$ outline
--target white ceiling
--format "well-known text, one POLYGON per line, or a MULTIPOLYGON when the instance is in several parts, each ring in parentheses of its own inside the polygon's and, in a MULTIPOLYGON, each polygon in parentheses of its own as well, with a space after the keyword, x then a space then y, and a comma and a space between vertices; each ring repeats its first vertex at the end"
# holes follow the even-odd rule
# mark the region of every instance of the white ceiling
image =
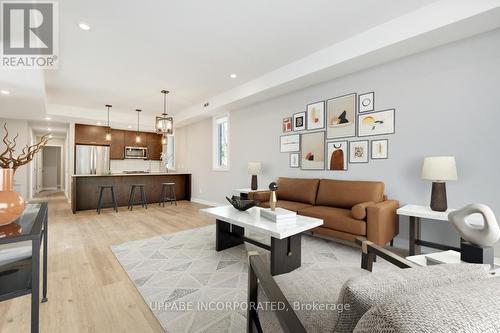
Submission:
MULTIPOLYGON (((169 113, 175 114, 176 124, 185 124, 221 110, 250 103, 298 89, 462 38, 500 26, 500 0, 312 0, 306 2, 302 0, 224 0, 210 1, 188 0, 145 0, 141 1, 121 0, 65 0, 60 2, 60 61, 58 70, 48 70, 33 81, 43 83, 34 94, 38 103, 36 108, 27 104, 22 119, 42 120, 46 111, 56 121, 73 121, 85 123, 105 122, 106 116, 104 104, 112 104, 111 125, 118 128, 136 127, 135 108, 141 108, 141 130, 153 130, 153 115, 161 113, 162 103, 161 89, 171 90, 169 97, 169 113), (91 31, 83 31, 78 26, 79 21, 89 23, 91 31), (237 79, 229 79, 230 73, 238 73, 237 79), (211 102, 208 108, 201 107, 205 101, 211 102)), ((15 101, 12 94, 7 97, 0 96, 0 116, 5 116, 4 102, 15 101)), ((14 85, 0 77, 0 89, 14 85)), ((22 74, 23 83, 29 82, 29 76, 22 74)))
POLYGON ((235 0, 201 1, 197 0, 159 1, 155 0, 139 1, 66 0, 60 2, 60 57, 59 70, 46 72, 46 84, 48 103, 100 109, 107 103, 112 103, 117 110, 133 112, 136 107, 144 108, 144 114, 158 113, 162 106, 161 88, 172 90, 169 100, 170 111, 179 111, 192 105, 201 103, 213 96, 363 31, 431 3, 436 0, 379 0, 375 1, 357 0, 314 0, 305 2, 301 0, 235 0), (83 31, 77 26, 82 20, 91 26, 91 31, 83 31), (229 79, 230 73, 238 73, 237 79, 229 79))

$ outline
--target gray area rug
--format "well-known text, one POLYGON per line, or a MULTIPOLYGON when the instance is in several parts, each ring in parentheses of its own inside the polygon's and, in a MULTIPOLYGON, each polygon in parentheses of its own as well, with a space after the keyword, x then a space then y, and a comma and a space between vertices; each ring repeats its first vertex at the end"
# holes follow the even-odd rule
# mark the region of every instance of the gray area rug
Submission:
MULTIPOLYGON (((209 226, 127 243, 112 247, 112 251, 166 332, 246 332, 246 311, 242 308, 247 296, 247 251, 259 251, 269 260, 268 252, 249 244, 242 245, 219 252, 215 252, 215 225, 209 226)), ((334 285, 338 291, 346 279, 359 269, 361 257, 359 249, 304 234, 302 238, 302 265, 301 270, 307 270, 314 274, 314 270, 336 266, 336 274, 331 278, 339 281, 334 285)), ((375 264, 376 270, 391 269, 391 265, 381 259, 375 264)), ((269 239, 258 234, 246 234, 265 243, 269 243, 269 239)))

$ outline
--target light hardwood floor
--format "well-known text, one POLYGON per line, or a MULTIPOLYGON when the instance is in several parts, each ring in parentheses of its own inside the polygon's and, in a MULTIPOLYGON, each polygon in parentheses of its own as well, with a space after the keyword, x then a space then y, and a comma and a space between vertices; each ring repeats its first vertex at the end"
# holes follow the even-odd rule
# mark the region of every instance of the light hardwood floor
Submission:
MULTIPOLYGON (((162 208, 155 204, 148 205, 148 209, 136 208, 131 212, 125 207, 120 207, 118 214, 107 208, 98 215, 93 211, 86 211, 73 215, 66 200, 61 194, 51 193, 48 197, 39 199, 49 202, 48 302, 40 305, 40 332, 163 332, 161 327, 112 253, 110 246, 130 241, 207 225, 213 223, 211 219, 201 216, 197 211, 206 206, 184 201, 179 201, 177 207, 168 205, 162 208)), ((29 332, 30 322, 30 295, 0 303, 0 332, 29 332)))

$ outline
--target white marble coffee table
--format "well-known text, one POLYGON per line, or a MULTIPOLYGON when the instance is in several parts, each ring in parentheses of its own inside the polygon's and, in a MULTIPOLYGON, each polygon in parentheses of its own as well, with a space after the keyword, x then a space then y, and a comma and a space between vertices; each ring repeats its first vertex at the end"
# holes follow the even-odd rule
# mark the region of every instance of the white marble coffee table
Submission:
POLYGON ((212 217, 216 219, 216 250, 221 251, 247 242, 265 249, 271 252, 271 274, 275 275, 287 273, 301 266, 301 233, 322 225, 324 220, 315 218, 297 215, 296 222, 287 222, 283 224, 278 224, 261 217, 259 207, 255 207, 243 212, 237 210, 230 205, 203 209, 199 210, 203 214, 212 217), (244 236, 244 232, 245 228, 271 237, 271 245, 264 244, 244 236))

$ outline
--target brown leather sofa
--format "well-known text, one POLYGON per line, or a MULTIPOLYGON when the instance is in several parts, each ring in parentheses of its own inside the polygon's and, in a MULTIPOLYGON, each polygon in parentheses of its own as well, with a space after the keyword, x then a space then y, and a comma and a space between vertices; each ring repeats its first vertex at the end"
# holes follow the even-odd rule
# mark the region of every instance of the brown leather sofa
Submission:
MULTIPOLYGON (((384 194, 384 183, 372 181, 354 181, 323 179, 278 178, 277 206, 286 209, 296 212, 301 215, 324 219, 324 225, 311 230, 315 233, 353 242, 357 236, 363 236, 378 245, 383 246, 395 237, 399 231, 399 225, 396 211, 399 206, 399 202, 395 200, 387 200, 384 194)), ((270 191, 249 192, 249 198, 260 202, 260 206, 269 207, 270 191)))

